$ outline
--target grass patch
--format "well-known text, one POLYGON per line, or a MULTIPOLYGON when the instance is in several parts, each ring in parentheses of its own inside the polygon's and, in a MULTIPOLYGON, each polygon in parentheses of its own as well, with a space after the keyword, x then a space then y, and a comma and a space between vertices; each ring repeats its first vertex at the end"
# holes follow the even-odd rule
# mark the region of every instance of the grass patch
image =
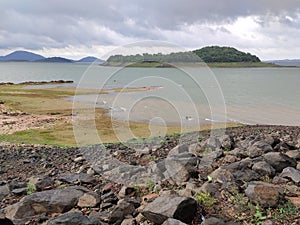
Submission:
POLYGON ((218 200, 210 195, 210 193, 205 193, 201 192, 194 195, 195 200, 205 207, 211 207, 217 203, 218 201, 218 200))
POLYGON ((263 62, 223 62, 225 63, 219 62, 221 63, 207 63, 208 67, 219 68, 239 68, 256 67, 281 67, 275 64, 263 62))
POLYGON ((33 194, 36 190, 36 188, 34 184, 28 183, 27 182, 27 187, 28 191, 27 189, 27 195, 29 195, 33 194))

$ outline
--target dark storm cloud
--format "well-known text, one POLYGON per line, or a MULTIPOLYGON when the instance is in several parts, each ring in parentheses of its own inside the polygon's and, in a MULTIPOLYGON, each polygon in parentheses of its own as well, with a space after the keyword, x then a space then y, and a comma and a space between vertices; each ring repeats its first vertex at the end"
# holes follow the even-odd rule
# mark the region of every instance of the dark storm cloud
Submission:
POLYGON ((225 27, 211 28, 209 26, 234 23, 239 17, 254 16, 260 25, 267 27, 274 20, 289 27, 299 28, 299 22, 295 22, 294 18, 299 18, 300 10, 300 4, 298 0, 262 0, 258 1, 248 0, 154 0, 136 0, 128 1, 106 0, 87 0, 83 1, 69 0, 53 0, 49 1, 29 0, 1 0, 0 5, 0 48, 14 48, 21 47, 29 49, 39 49, 45 47, 61 48, 67 46, 83 45, 87 46, 98 45, 121 45, 131 41, 147 39, 169 40, 167 34, 171 32, 180 33, 184 32, 189 35, 185 28, 196 24, 207 24, 209 32, 227 33, 231 33, 225 27))

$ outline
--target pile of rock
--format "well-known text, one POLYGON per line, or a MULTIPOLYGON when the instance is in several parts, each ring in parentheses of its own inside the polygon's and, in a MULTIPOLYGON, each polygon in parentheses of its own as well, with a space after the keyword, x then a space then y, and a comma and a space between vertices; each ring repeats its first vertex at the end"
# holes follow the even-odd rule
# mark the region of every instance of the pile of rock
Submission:
MULTIPOLYGON (((239 221, 235 216, 224 209, 226 205, 234 205, 231 196, 240 195, 248 203, 258 206, 262 209, 275 208, 290 200, 296 211, 293 218, 288 221, 289 224, 299 224, 300 180, 300 148, 299 128, 287 130, 283 129, 261 132, 254 134, 236 133, 234 129, 226 134, 219 137, 209 137, 195 143, 185 143, 169 148, 165 157, 159 157, 146 163, 132 164, 117 160, 115 152, 119 148, 107 149, 100 146, 94 146, 83 149, 73 149, 73 153, 69 152, 68 158, 72 157, 68 163, 72 167, 63 167, 64 161, 57 161, 62 163, 54 167, 63 169, 52 174, 54 161, 40 173, 36 170, 37 175, 28 177, 23 174, 19 176, 6 176, 6 180, 0 181, 0 198, 2 209, 0 213, 0 224, 11 224, 40 224, 54 225, 59 224, 82 224, 86 225, 99 224, 120 224, 124 225, 139 224, 214 224, 250 224, 251 220, 244 216, 244 222, 239 221), (207 206, 205 200, 197 199, 197 193, 206 193, 217 202, 215 207, 207 206)), ((3 165, 1 178, 7 173, 11 165, 3 165)), ((150 159, 157 154, 149 145, 148 155, 150 159)), ((22 150, 13 149, 30 157, 23 145, 22 150)), ((139 151, 135 151, 136 158, 145 156, 139 151)), ((23 161, 24 168, 31 163, 23 161)), ((264 224, 277 224, 269 220, 264 224)), ((6 152, 2 146, 1 155, 6 152)), ((39 161, 35 161, 36 167, 39 161)))

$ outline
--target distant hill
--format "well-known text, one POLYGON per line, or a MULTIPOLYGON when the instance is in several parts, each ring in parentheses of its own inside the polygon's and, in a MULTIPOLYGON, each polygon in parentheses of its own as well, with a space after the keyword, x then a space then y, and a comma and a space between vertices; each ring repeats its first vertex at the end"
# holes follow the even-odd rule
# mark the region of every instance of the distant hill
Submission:
POLYGON ((284 66, 299 67, 300 67, 300 59, 285 59, 281 60, 270 60, 266 62, 277 64, 276 65, 284 66))
POLYGON ((36 54, 31 52, 25 51, 15 51, 5 56, 1 56, 0 59, 0 61, 31 61, 31 62, 39 60, 44 60, 42 59, 46 58, 41 55, 36 54))
POLYGON ((211 47, 206 47, 192 51, 199 56, 204 62, 209 63, 230 62, 261 62, 259 58, 256 56, 249 53, 242 52, 234 48, 230 47, 210 46, 211 47))
POLYGON ((101 63, 104 61, 102 60, 91 56, 85 57, 79 60, 74 60, 61 57, 51 57, 47 58, 41 55, 26 51, 16 51, 4 56, 0 56, 0 62, 18 61, 33 62, 52 62, 71 63, 75 62, 86 63, 91 63, 97 61, 95 62, 101 63))
POLYGON ((284 59, 280 60, 268 60, 268 62, 269 62, 278 63, 276 62, 283 63, 298 62, 300 62, 300 59, 284 59))
POLYGON ((89 56, 87 57, 85 57, 81 59, 76 61, 76 62, 81 63, 89 63, 98 62, 100 63, 105 61, 100 59, 99 59, 95 57, 89 56))
POLYGON ((70 63, 74 62, 73 60, 60 57, 48 57, 50 58, 46 58, 39 60, 36 61, 39 62, 51 62, 66 63, 70 63))

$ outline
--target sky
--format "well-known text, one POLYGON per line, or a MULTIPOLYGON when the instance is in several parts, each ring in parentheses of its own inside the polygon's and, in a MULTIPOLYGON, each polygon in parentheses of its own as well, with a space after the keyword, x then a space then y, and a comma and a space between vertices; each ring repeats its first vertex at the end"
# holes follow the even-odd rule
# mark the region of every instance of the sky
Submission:
POLYGON ((188 50, 214 45, 235 47, 239 50, 256 54, 261 60, 280 59, 300 59, 300 0, 191 0, 129 0, 125 1, 109 0, 18 0, 0 0, 0 55, 4 55, 16 50, 28 50, 48 57, 59 56, 76 59, 89 55, 103 58, 111 51, 121 46, 147 40, 167 42, 188 50))

